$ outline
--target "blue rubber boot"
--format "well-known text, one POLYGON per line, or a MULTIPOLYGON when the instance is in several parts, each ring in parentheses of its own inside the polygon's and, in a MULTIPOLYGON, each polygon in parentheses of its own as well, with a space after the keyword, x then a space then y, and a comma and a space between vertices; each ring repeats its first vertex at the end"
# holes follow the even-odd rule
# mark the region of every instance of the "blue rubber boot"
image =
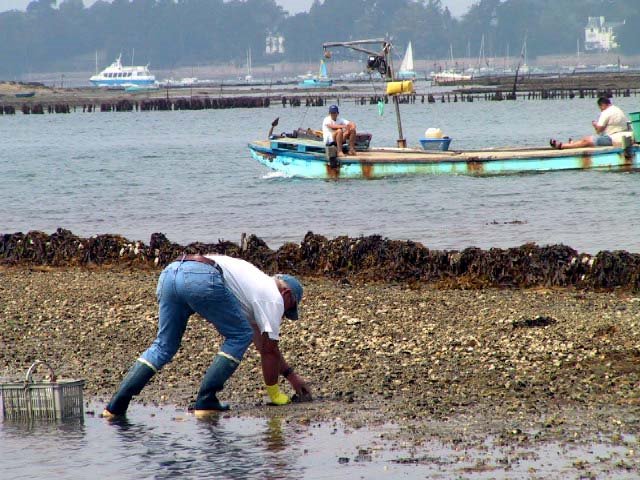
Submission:
POLYGON ((194 413, 196 417, 205 417, 210 414, 216 412, 229 410, 229 405, 221 402, 216 398, 216 393, 222 390, 227 379, 230 378, 237 368, 240 363, 218 353, 205 374, 201 384, 195 404, 194 413))
POLYGON ((124 415, 133 396, 139 394, 155 373, 155 370, 148 365, 137 360, 132 366, 122 381, 117 392, 114 395, 103 413, 103 417, 112 417, 124 415))

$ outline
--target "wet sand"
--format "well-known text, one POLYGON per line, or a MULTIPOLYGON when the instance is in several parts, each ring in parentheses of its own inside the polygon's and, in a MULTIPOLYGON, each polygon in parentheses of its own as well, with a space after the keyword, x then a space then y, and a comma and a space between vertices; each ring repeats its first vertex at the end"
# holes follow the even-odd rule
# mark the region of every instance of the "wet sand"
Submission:
MULTIPOLYGON (((640 427, 640 294, 562 289, 510 289, 452 290, 417 284, 354 283, 306 278, 300 321, 283 323, 281 348, 290 364, 313 385, 315 402, 281 407, 292 422, 307 422, 341 419, 353 427, 398 422, 406 438, 417 443, 433 436, 478 444, 491 434, 508 443, 606 438, 621 442, 640 427)), ((3 267, 0 271, 0 340, 3 361, 0 377, 22 376, 35 359, 47 360, 61 377, 86 379, 85 396, 105 403, 132 362, 155 338, 157 315, 155 288, 158 270, 112 268, 3 267)), ((146 388, 138 400, 147 404, 167 404, 184 408, 194 400, 201 377, 218 349, 220 338, 203 319, 195 315, 190 321, 179 353, 146 388)), ((261 415, 276 407, 267 406, 257 354, 252 346, 220 397, 232 405, 234 414, 261 415)))

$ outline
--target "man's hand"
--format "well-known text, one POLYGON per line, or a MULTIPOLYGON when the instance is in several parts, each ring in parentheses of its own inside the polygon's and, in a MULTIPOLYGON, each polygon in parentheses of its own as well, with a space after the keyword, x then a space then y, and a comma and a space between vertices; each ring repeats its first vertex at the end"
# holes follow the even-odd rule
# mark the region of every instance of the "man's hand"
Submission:
POLYGON ((313 400, 312 394, 310 389, 307 383, 298 375, 294 371, 287 379, 296 392, 296 393, 292 399, 295 402, 308 402, 313 400))

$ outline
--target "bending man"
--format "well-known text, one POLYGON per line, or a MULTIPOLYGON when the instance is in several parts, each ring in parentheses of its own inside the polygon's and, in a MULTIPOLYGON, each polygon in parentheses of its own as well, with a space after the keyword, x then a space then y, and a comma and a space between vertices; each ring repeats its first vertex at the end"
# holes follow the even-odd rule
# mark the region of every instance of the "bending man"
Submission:
POLYGON ((229 406, 218 401, 217 394, 235 371, 252 340, 261 355, 262 371, 267 393, 273 404, 282 405, 290 402, 290 398, 278 388, 278 378, 280 374, 284 376, 302 399, 311 400, 311 393, 305 381, 287 364, 278 347, 280 325, 283 317, 298 320, 298 306, 303 294, 303 287, 295 277, 288 275, 269 276, 248 262, 233 257, 210 255, 184 255, 164 268, 159 278, 156 292, 159 305, 159 320, 157 336, 153 343, 134 363, 104 411, 103 416, 109 418, 125 414, 132 397, 139 394, 155 373, 172 360, 178 350, 190 316, 196 312, 213 325, 224 338, 220 350, 205 373, 196 399, 194 414, 198 417, 205 417, 214 412, 228 410, 229 406))

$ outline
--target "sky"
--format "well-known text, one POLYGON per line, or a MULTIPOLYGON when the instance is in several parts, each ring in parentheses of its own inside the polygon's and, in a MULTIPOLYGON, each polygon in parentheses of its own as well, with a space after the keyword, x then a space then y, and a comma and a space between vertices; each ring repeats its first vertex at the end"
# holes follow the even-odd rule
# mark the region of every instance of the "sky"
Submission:
MULTIPOLYGON (((282 6, 283 8, 291 13, 297 13, 303 11, 308 10, 314 0, 276 0, 276 3, 282 6)), ((465 13, 468 9, 476 0, 442 0, 442 5, 447 6, 454 16, 459 16, 465 13)), ((24 10, 31 0, 0 0, 0 12, 13 9, 24 10)), ((89 5, 95 2, 95 0, 83 0, 86 5, 89 5)))

